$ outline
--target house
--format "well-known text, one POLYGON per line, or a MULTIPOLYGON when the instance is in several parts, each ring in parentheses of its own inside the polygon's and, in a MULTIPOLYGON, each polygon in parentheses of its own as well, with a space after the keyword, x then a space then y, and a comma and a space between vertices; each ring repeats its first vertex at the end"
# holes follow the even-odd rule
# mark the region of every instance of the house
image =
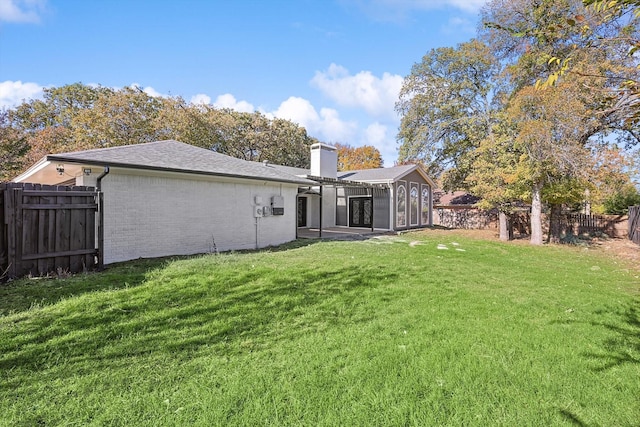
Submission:
POLYGON ((434 183, 419 165, 406 165, 383 168, 341 172, 337 171, 337 153, 335 147, 319 143, 311 146, 311 169, 303 169, 275 166, 283 171, 315 181, 316 185, 300 187, 298 198, 298 227, 356 227, 398 231, 429 226, 433 224, 432 202, 434 183))
POLYGON ((314 144, 311 148, 311 170, 241 160, 177 141, 169 140, 150 143, 48 155, 13 181, 47 184, 94 186, 100 192, 99 251, 105 264, 134 259, 232 250, 253 249, 281 244, 296 239, 298 227, 361 227, 386 230, 403 230, 431 225, 433 220, 431 207, 433 183, 419 166, 410 165, 379 169, 338 173, 336 148, 323 144, 314 144))
POLYGON ((245 161, 175 141, 171 140, 142 144, 44 156, 42 160, 14 180, 47 184, 68 184, 96 186, 103 195, 101 206, 102 225, 103 259, 105 264, 139 258, 202 253, 213 251, 252 249, 281 244, 295 239, 295 200, 299 185, 313 184, 309 180, 284 173, 259 163, 245 161), (276 214, 264 216, 265 209, 273 206, 276 214))

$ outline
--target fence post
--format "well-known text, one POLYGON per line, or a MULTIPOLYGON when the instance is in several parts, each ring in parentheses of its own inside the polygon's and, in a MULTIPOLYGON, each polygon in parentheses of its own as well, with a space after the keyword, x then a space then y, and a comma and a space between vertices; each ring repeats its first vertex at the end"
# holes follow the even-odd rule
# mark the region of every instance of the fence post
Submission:
POLYGON ((15 252, 13 265, 15 270, 15 277, 22 276, 22 262, 23 240, 23 216, 22 212, 23 192, 23 188, 17 188, 14 190, 15 230, 15 252))
POLYGON ((640 246, 640 205, 629 208, 628 215, 629 215, 628 222, 628 238, 640 246))
POLYGON ((98 191, 98 248, 98 270, 104 270, 104 199, 102 191, 98 191))
POLYGON ((7 217, 7 201, 8 195, 7 183, 0 183, 0 280, 2 280, 4 275, 8 272, 9 258, 8 254, 7 217))

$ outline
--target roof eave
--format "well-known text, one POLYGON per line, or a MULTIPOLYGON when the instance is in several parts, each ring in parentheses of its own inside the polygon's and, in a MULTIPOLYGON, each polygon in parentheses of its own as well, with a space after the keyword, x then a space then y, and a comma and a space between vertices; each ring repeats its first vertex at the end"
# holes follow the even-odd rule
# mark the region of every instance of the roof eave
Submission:
POLYGON ((217 176, 231 178, 235 178, 259 181, 268 181, 301 185, 312 185, 316 183, 305 179, 292 179, 269 177, 250 176, 238 174, 232 174, 176 168, 168 168, 153 166, 115 162, 111 162, 98 160, 84 159, 80 159, 55 155, 47 155, 44 160, 48 160, 48 162, 57 162, 103 166, 156 171, 165 172, 183 173, 210 176, 217 176))
POLYGON ((48 156, 45 156, 32 166, 24 172, 13 179, 14 182, 21 182, 25 180, 42 169, 46 168, 51 162, 48 160, 48 156))

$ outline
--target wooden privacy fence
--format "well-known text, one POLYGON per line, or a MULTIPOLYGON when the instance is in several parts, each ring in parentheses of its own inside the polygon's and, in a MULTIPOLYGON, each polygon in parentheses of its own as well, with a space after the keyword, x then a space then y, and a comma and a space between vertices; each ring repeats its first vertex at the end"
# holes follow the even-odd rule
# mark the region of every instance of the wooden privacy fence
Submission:
POLYGON ((640 205, 638 206, 629 207, 628 238, 638 245, 640 245, 640 205))
POLYGON ((97 264, 96 233, 97 192, 92 187, 68 186, 56 186, 21 183, 0 183, 0 276, 11 278, 27 275, 39 276, 54 272, 79 272, 93 267, 97 264))
POLYGON ((624 238, 624 229, 619 226, 619 224, 625 225, 626 217, 621 215, 596 215, 574 214, 567 214, 562 220, 566 228, 565 231, 576 235, 602 233, 612 237, 620 237, 624 238))
MULTIPOLYGON (((564 235, 605 234, 613 238, 626 238, 627 232, 627 216, 621 215, 590 215, 567 213, 563 213, 556 218, 560 233, 564 235)), ((434 225, 439 225, 451 228, 474 229, 494 229, 498 228, 497 212, 477 209, 473 207, 453 206, 434 206, 434 225)), ((525 236, 530 234, 530 213, 526 211, 518 211, 509 215, 511 235, 525 236)), ((543 232, 548 235, 550 224, 550 215, 543 213, 542 218, 543 232)), ((640 220, 636 220, 636 227, 640 226, 640 220)))

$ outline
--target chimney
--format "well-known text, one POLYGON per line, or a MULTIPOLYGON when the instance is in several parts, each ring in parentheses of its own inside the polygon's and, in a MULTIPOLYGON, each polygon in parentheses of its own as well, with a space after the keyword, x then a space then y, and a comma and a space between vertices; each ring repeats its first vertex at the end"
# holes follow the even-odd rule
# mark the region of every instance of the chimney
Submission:
POLYGON ((316 143, 311 146, 311 169, 310 171, 312 176, 316 176, 335 179, 337 178, 337 150, 335 147, 321 143, 316 143))

